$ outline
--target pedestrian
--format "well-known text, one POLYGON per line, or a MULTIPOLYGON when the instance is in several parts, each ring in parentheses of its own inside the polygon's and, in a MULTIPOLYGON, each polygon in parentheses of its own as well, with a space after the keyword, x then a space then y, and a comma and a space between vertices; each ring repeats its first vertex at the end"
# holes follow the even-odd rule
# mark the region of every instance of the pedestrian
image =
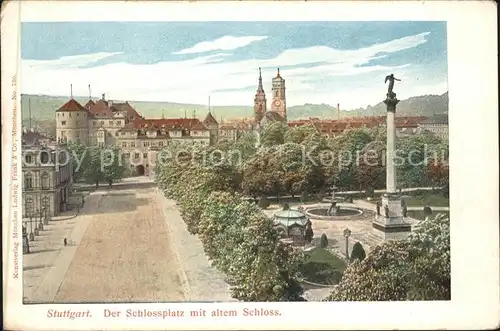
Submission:
POLYGON ((64 246, 67 246, 67 238, 64 238, 64 246))

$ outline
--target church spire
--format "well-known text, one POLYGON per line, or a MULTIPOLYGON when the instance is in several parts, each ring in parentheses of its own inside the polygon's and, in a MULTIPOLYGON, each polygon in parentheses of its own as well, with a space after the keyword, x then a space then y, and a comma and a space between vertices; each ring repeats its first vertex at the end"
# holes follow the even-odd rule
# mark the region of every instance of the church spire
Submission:
POLYGON ((264 91, 262 82, 261 69, 259 66, 259 82, 258 89, 256 89, 260 92, 263 92, 264 91))

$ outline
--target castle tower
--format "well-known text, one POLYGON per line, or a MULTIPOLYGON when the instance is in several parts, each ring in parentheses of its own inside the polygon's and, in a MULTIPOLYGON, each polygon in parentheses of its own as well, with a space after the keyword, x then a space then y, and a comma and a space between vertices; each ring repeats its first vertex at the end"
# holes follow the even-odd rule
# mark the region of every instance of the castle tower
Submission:
POLYGON ((282 116, 286 122, 286 107, 285 84, 285 80, 280 76, 280 72, 278 67, 277 76, 272 79, 272 98, 271 111, 276 112, 282 116))
POLYGON ((88 126, 88 110, 72 98, 56 111, 56 129, 57 141, 62 143, 71 142, 84 145, 88 145, 88 139, 89 135, 88 126))
POLYGON ((261 72, 261 68, 259 68, 259 82, 258 86, 254 100, 254 119, 255 123, 260 123, 260 122, 265 115, 267 108, 267 104, 265 92, 263 88, 261 72))

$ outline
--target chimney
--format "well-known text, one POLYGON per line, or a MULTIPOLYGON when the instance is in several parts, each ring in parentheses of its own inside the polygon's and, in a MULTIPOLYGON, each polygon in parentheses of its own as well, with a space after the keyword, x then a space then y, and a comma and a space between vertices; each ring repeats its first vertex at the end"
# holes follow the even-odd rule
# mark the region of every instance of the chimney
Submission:
POLYGON ((89 100, 91 100, 92 99, 91 94, 91 86, 89 83, 88 87, 89 95, 89 100))
POLYGON ((105 93, 103 93, 102 96, 102 100, 105 101, 106 100, 105 97, 105 93))
POLYGON ((340 120, 340 106, 338 102, 337 105, 337 119, 340 120))
POLYGON ((113 104, 113 101, 112 100, 108 100, 108 107, 110 107, 111 108, 113 104))
POLYGON ((72 84, 70 84, 70 96, 72 100, 73 98, 73 93, 72 84))

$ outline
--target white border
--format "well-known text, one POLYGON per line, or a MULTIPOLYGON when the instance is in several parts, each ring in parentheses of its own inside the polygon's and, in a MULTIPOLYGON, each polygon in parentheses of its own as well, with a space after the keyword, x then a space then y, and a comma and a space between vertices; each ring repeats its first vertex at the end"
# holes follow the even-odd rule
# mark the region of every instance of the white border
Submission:
MULTIPOLYGON (((12 231, 8 208, 3 208, 4 244, 4 259, 9 258, 4 280, 7 292, 5 328, 10 329, 37 330, 140 329, 161 330, 212 329, 378 329, 493 328, 499 324, 499 286, 498 158, 497 35, 496 7, 494 2, 456 2, 444 1, 420 2, 238 2, 183 3, 175 2, 105 2, 13 1, 2 6, 2 145, 3 203, 8 202, 11 167, 12 126, 11 77, 15 72, 18 55, 14 46, 18 40, 19 7, 22 7, 22 21, 170 21, 254 20, 267 21, 286 20, 290 21, 313 20, 361 21, 396 20, 434 20, 447 21, 449 68, 448 76, 450 104, 451 218, 452 300, 448 302, 306 303, 150 304, 62 305, 20 305, 22 281, 9 278, 12 271, 12 242, 7 240, 12 231), (208 318, 204 320, 172 319, 103 319, 102 312, 104 307, 123 310, 128 308, 169 309, 196 309, 202 306, 206 309, 227 308, 236 310, 248 307, 279 309, 283 315, 278 318, 208 318), (87 320, 49 320, 46 316, 48 308, 65 309, 90 309, 94 317, 87 320)), ((20 127, 17 122, 18 140, 20 127)))

